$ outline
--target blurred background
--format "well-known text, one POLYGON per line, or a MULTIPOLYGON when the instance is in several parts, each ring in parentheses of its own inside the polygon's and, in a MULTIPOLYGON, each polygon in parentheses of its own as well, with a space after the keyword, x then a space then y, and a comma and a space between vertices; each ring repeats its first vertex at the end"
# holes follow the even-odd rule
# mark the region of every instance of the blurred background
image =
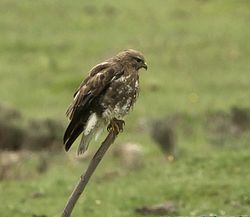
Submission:
POLYGON ((133 48, 143 52, 149 67, 148 72, 140 71, 141 94, 131 114, 127 117, 125 130, 111 147, 74 209, 73 216, 106 217, 116 217, 178 215, 241 215, 250 213, 250 143, 250 0, 231 0, 223 1, 215 0, 121 1, 107 0, 79 1, 53 0, 31 1, 0 0, 0 163, 0 215, 6 217, 19 217, 23 216, 40 217, 55 217, 59 216, 75 184, 104 137, 106 133, 96 142, 91 144, 87 153, 79 159, 75 152, 77 144, 68 154, 64 152, 62 142, 63 132, 68 122, 65 116, 66 109, 72 99, 73 93, 92 66, 114 55, 125 48, 133 48))

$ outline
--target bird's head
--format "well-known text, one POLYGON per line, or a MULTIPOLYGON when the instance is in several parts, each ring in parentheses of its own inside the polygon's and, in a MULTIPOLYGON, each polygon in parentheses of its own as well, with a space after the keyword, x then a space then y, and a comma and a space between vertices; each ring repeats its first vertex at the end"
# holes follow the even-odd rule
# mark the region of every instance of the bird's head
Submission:
POLYGON ((145 59, 141 52, 132 49, 129 49, 122 51, 117 54, 117 57, 121 63, 125 65, 129 65, 133 67, 137 70, 143 68, 147 70, 148 67, 145 61, 145 59))

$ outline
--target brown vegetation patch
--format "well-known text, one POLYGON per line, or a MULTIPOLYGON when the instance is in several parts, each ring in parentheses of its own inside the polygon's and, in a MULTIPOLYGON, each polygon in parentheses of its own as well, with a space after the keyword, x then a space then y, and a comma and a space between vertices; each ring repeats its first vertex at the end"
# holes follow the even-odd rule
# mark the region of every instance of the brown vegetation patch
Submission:
POLYGON ((148 205, 138 208, 135 209, 136 212, 143 215, 163 215, 176 214, 177 210, 176 206, 173 202, 169 201, 166 201, 166 202, 154 205, 148 205))
POLYGON ((5 107, 0 104, 0 150, 10 150, 14 151, 22 149, 33 150, 40 150, 49 149, 53 150, 57 149, 61 149, 62 145, 60 144, 62 143, 61 139, 63 132, 63 126, 61 122, 57 120, 49 119, 45 119, 41 120, 33 119, 27 120, 23 118, 20 112, 14 109, 5 107))

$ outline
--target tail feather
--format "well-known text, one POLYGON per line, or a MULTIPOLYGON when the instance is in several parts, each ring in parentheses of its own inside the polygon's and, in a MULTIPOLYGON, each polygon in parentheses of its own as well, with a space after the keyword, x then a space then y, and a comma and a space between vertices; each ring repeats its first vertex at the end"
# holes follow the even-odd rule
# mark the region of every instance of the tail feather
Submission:
POLYGON ((84 153, 88 148, 89 144, 93 137, 93 133, 92 132, 87 135, 84 135, 84 132, 82 135, 81 141, 78 147, 77 154, 78 155, 80 155, 84 153))
POLYGON ((74 129, 71 133, 70 137, 64 142, 65 146, 65 150, 68 151, 74 142, 81 133, 82 133, 83 129, 83 125, 81 124, 75 128, 74 129))
POLYGON ((78 124, 77 124, 76 120, 74 120, 72 119, 69 124, 64 134, 63 140, 65 145, 66 142, 70 137, 72 133, 75 129, 78 124))
POLYGON ((90 115, 91 114, 87 114, 83 116, 79 119, 76 117, 73 118, 70 122, 65 132, 63 140, 65 145, 65 150, 67 151, 69 150, 71 146, 77 138, 83 131, 86 125, 86 123, 90 115))
POLYGON ((77 154, 79 155, 84 153, 87 149, 90 142, 93 138, 97 136, 98 132, 101 133, 104 126, 104 122, 103 124, 102 120, 97 118, 96 121, 93 121, 93 119, 97 116, 90 116, 88 123, 87 123, 82 135, 81 141, 78 147, 77 154), (91 124, 92 121, 92 126, 91 124))

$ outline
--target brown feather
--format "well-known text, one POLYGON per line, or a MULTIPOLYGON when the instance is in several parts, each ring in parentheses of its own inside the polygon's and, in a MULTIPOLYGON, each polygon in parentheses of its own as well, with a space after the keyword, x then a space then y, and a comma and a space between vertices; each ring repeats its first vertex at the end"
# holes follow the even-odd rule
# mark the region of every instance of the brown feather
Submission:
POLYGON ((79 93, 76 97, 73 103, 71 104, 66 113, 71 120, 65 132, 64 137, 65 150, 69 150, 69 149, 72 144, 83 131, 84 130, 89 117, 91 113, 91 104, 94 99, 108 86, 114 74, 114 68, 97 67, 102 70, 97 73, 97 68, 93 68, 96 70, 88 76, 85 81, 85 85, 83 85, 78 89, 79 93))
POLYGON ((87 133, 86 136, 93 134, 95 128, 91 128, 91 131, 84 131, 88 124, 90 115, 95 113, 96 117, 104 123, 108 123, 113 117, 121 118, 127 114, 132 107, 138 95, 139 87, 138 88, 139 82, 138 69, 143 68, 148 69, 143 56, 140 52, 133 50, 126 50, 119 53, 115 56, 97 65, 91 69, 87 77, 80 85, 74 95, 74 99, 73 101, 67 110, 66 114, 69 118, 71 120, 64 134, 64 141, 66 152, 70 148, 73 143, 82 132, 87 133))

